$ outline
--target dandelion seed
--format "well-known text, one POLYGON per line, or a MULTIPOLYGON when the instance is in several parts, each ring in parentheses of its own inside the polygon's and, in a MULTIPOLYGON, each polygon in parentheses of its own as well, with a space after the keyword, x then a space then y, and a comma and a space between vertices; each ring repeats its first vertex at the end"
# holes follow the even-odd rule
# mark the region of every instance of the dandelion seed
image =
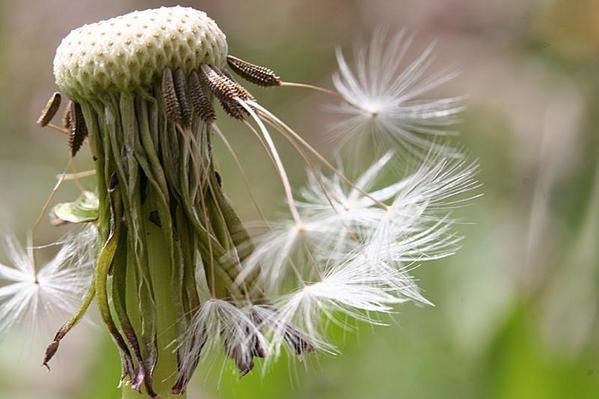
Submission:
POLYGON ((10 261, 9 265, 0 264, 0 281, 2 285, 0 289, 0 334, 5 333, 16 324, 24 323, 30 329, 46 316, 54 317, 71 313, 76 309, 91 279, 91 271, 92 259, 88 250, 90 243, 94 243, 96 237, 92 230, 84 229, 81 234, 67 236, 57 243, 60 247, 56 255, 38 270, 35 265, 31 246, 26 250, 10 235, 5 236, 4 247, 10 261))
POLYGON ((343 326, 345 325, 339 315, 343 315, 374 324, 383 324, 375 319, 370 313, 389 313, 393 310, 392 306, 403 301, 393 295, 385 275, 372 273, 372 270, 352 262, 334 265, 323 275, 321 280, 306 284, 296 292, 283 297, 276 304, 277 313, 272 317, 271 324, 275 326, 270 344, 275 355, 280 353, 280 349, 286 339, 286 326, 292 326, 305 333, 309 340, 320 351, 335 352, 334 346, 328 343, 324 335, 323 327, 324 323, 323 317, 327 320, 343 326))
POLYGON ((354 187, 344 184, 337 175, 328 176, 314 171, 310 174, 308 185, 301 191, 302 199, 296 202, 303 224, 291 221, 286 224, 273 224, 271 230, 258 240, 256 248, 244 264, 245 268, 240 278, 258 267, 263 268, 267 287, 275 292, 284 277, 314 278, 312 269, 308 267, 298 271, 294 264, 311 265, 314 260, 325 261, 344 259, 351 253, 367 252, 370 259, 376 253, 385 253, 389 263, 404 262, 417 262, 442 258, 453 254, 460 239, 451 232, 452 220, 449 213, 452 207, 467 202, 471 197, 459 198, 460 195, 478 187, 475 177, 477 165, 435 156, 423 162, 421 167, 413 174, 386 186, 377 188, 378 176, 384 168, 388 167, 394 155, 388 152, 357 178, 354 187))
POLYGON ((268 87, 271 86, 279 86, 281 83, 280 79, 271 69, 244 61, 236 57, 228 55, 227 61, 232 70, 248 81, 260 86, 268 87))
POLYGON ((61 103, 61 94, 56 91, 48 101, 46 106, 39 117, 37 121, 38 125, 44 127, 48 125, 56 114, 61 103))
POLYGON ((88 133, 86 125, 81 108, 79 104, 74 102, 70 102, 71 108, 70 117, 68 121, 71 130, 69 138, 69 147, 71 151, 71 156, 74 157, 78 152, 83 144, 84 141, 87 137, 88 133))
POLYGON ((446 153, 454 153, 448 148, 435 142, 438 138, 452 134, 445 129, 452 125, 463 108, 460 97, 426 99, 425 96, 456 75, 446 71, 430 72, 433 61, 433 45, 429 46, 414 61, 406 61, 408 51, 412 43, 412 39, 406 36, 403 32, 389 37, 380 29, 374 34, 368 47, 360 47, 355 51, 353 68, 340 50, 336 50, 339 70, 333 77, 334 86, 344 101, 333 109, 342 116, 341 120, 333 125, 333 130, 344 144, 359 136, 371 135, 377 140, 397 145, 413 153, 427 153, 431 148, 446 153))
POLYGON ((241 374, 245 375, 254 367, 253 358, 258 354, 260 358, 266 356, 265 350, 267 346, 267 341, 260 330, 259 326, 245 310, 223 300, 210 299, 202 305, 182 340, 183 352, 187 355, 183 358, 178 380, 173 389, 173 393, 179 393, 187 383, 198 364, 201 353, 213 351, 219 347, 224 348, 226 354, 234 360, 241 374))

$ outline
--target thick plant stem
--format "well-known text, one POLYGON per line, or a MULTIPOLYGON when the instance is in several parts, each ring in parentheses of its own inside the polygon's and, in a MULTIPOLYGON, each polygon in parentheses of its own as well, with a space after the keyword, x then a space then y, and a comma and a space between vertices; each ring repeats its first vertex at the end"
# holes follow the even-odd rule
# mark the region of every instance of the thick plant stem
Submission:
MULTIPOLYGON (((152 382, 154 390, 160 399, 186 399, 186 394, 174 395, 170 392, 177 378, 178 370, 176 348, 173 344, 178 337, 177 326, 179 311, 175 297, 178 293, 174 291, 176 285, 171 264, 168 244, 165 239, 163 230, 159 227, 152 223, 146 223, 146 242, 148 253, 150 276, 153 287, 157 314, 156 324, 157 334, 158 360, 153 375, 152 382)), ((151 398, 143 389, 141 394, 128 385, 123 387, 122 399, 136 399, 151 398)), ((131 314, 139 311, 139 307, 132 306, 129 310, 131 314)), ((146 207, 144 213, 147 219, 151 207, 146 207)), ((155 203, 152 199, 148 198, 148 203, 155 203)))

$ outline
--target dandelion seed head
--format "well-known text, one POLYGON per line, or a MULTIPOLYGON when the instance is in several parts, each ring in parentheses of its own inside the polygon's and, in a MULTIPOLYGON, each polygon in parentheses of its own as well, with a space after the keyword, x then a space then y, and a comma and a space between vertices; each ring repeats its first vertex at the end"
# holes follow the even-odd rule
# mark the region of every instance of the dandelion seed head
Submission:
POLYGON ((160 79, 164 70, 168 68, 175 70, 180 68, 189 72, 204 64, 219 66, 225 65, 228 50, 225 36, 213 20, 203 12, 189 8, 176 6, 133 12, 119 17, 83 26, 74 30, 64 38, 57 50, 54 62, 54 73, 57 85, 71 98, 78 100, 97 96, 102 93, 113 91, 123 91, 149 87, 160 79))
MULTIPOLYGON (((299 357, 317 350, 335 354, 337 348, 327 340, 327 328, 332 323, 348 329, 350 319, 381 326, 397 305, 409 301, 430 305, 410 273, 420 262, 453 255, 461 238, 452 232, 451 210, 462 203, 461 195, 475 187, 475 166, 442 157, 433 137, 443 135, 461 109, 458 99, 424 99, 451 75, 431 72, 432 46, 411 62, 404 62, 411 43, 403 34, 389 37, 378 31, 368 48, 357 49, 353 68, 338 51, 339 72, 333 78, 338 94, 315 86, 281 80, 273 70, 229 56, 225 35, 205 13, 185 7, 162 8, 129 14, 75 29, 59 45, 54 63, 55 81, 81 112, 96 162, 99 196, 55 207, 54 216, 66 222, 98 221, 100 232, 86 233, 100 245, 98 253, 89 245, 82 249, 65 239, 57 256, 41 268, 35 268, 33 257, 10 242, 9 254, 14 266, 0 265, 0 278, 8 282, 0 288, 0 329, 26 314, 24 308, 55 307, 65 311, 81 297, 82 289, 90 284, 91 268, 84 259, 97 255, 94 287, 100 312, 121 353, 124 380, 152 391, 152 368, 169 367, 175 381, 166 382, 171 393, 182 393, 203 356, 218 350, 233 361, 242 376, 253 369, 256 358, 276 359, 284 348, 299 357), (417 158, 423 163, 414 173, 390 181, 396 150, 389 151, 352 181, 332 165, 299 134, 262 105, 224 69, 228 66, 238 76, 263 87, 292 86, 316 89, 342 99, 337 109, 345 118, 335 127, 350 139, 368 131, 425 156, 417 158), (213 100, 254 134, 276 170, 288 205, 289 218, 265 224, 268 230, 259 237, 247 231, 226 196, 211 142, 215 132, 230 149, 214 115, 213 100), (291 143, 308 167, 308 185, 297 196, 270 128, 291 143), (122 287, 129 287, 127 267, 135 269, 140 303, 133 310, 122 287), (175 350, 164 354, 160 343, 163 335, 175 350), (167 308, 172 321, 167 327, 160 316, 167 308)), ((165 381, 153 380, 160 396, 165 394, 165 381)), ((50 344, 47 359, 54 354, 62 336, 50 344)), ((92 297, 87 294, 78 315, 86 310, 92 297)))

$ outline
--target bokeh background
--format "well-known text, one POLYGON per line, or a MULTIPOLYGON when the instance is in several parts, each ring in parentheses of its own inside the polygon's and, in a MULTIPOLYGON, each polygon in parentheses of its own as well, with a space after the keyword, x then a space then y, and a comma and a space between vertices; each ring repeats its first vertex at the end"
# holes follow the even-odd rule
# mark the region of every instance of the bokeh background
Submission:
MULTIPOLYGON (((481 166, 482 198, 458 213, 469 223, 458 227, 466 237, 459 255, 420 268, 415 272, 434 308, 401 306, 391 327, 358 327, 351 333, 333 332, 343 354, 312 359, 307 365, 280 360, 264 377, 258 371, 240 380, 230 367, 201 367, 192 385, 190 398, 311 398, 315 399, 360 398, 599 398, 599 0, 373 0, 199 1, 178 2, 209 12, 227 35, 232 54, 272 67, 287 79, 331 86, 330 77, 335 68, 334 51, 337 45, 347 49, 367 38, 376 26, 415 33, 417 48, 436 40, 437 67, 456 66, 462 74, 441 90, 444 94, 465 95, 468 107, 460 126, 462 141, 481 166)), ((53 53, 61 38, 75 27, 138 9, 177 4, 169 1, 5 0, 0 5, 0 226, 23 239, 68 158, 65 138, 36 126, 34 121, 55 86, 52 74, 53 53)), ((0 341, 0 398, 105 399, 120 397, 116 387, 119 371, 116 351, 102 328, 89 323, 65 340, 51 373, 40 367, 41 350, 62 320, 50 320, 42 330, 14 332, 0 341)), ((335 150, 326 128, 333 118, 326 110, 329 98, 294 89, 256 90, 257 98, 290 123, 325 154, 335 150)), ((281 210, 282 196, 277 179, 258 145, 240 125, 224 120, 222 125, 239 152, 258 198, 271 216, 281 210)), ((256 218, 244 186, 223 150, 221 160, 225 184, 238 209, 246 219, 256 218)), ((300 185, 305 179, 301 162, 283 146, 294 183, 300 185)), ((43 224, 38 240, 50 243, 66 231, 43 224)), ((78 190, 67 183, 56 199, 71 200, 78 190)), ((89 169, 88 151, 80 152, 77 168, 89 169)))

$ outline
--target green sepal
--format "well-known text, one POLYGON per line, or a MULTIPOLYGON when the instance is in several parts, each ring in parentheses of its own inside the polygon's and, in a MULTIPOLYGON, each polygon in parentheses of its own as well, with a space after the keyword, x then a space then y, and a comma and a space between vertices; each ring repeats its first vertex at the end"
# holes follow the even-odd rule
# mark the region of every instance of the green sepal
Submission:
POLYGON ((50 213, 50 216, 52 224, 57 225, 68 223, 84 223, 93 222, 98 219, 99 207, 99 201, 97 195, 94 193, 89 191, 85 191, 73 202, 69 202, 57 204, 50 213))

